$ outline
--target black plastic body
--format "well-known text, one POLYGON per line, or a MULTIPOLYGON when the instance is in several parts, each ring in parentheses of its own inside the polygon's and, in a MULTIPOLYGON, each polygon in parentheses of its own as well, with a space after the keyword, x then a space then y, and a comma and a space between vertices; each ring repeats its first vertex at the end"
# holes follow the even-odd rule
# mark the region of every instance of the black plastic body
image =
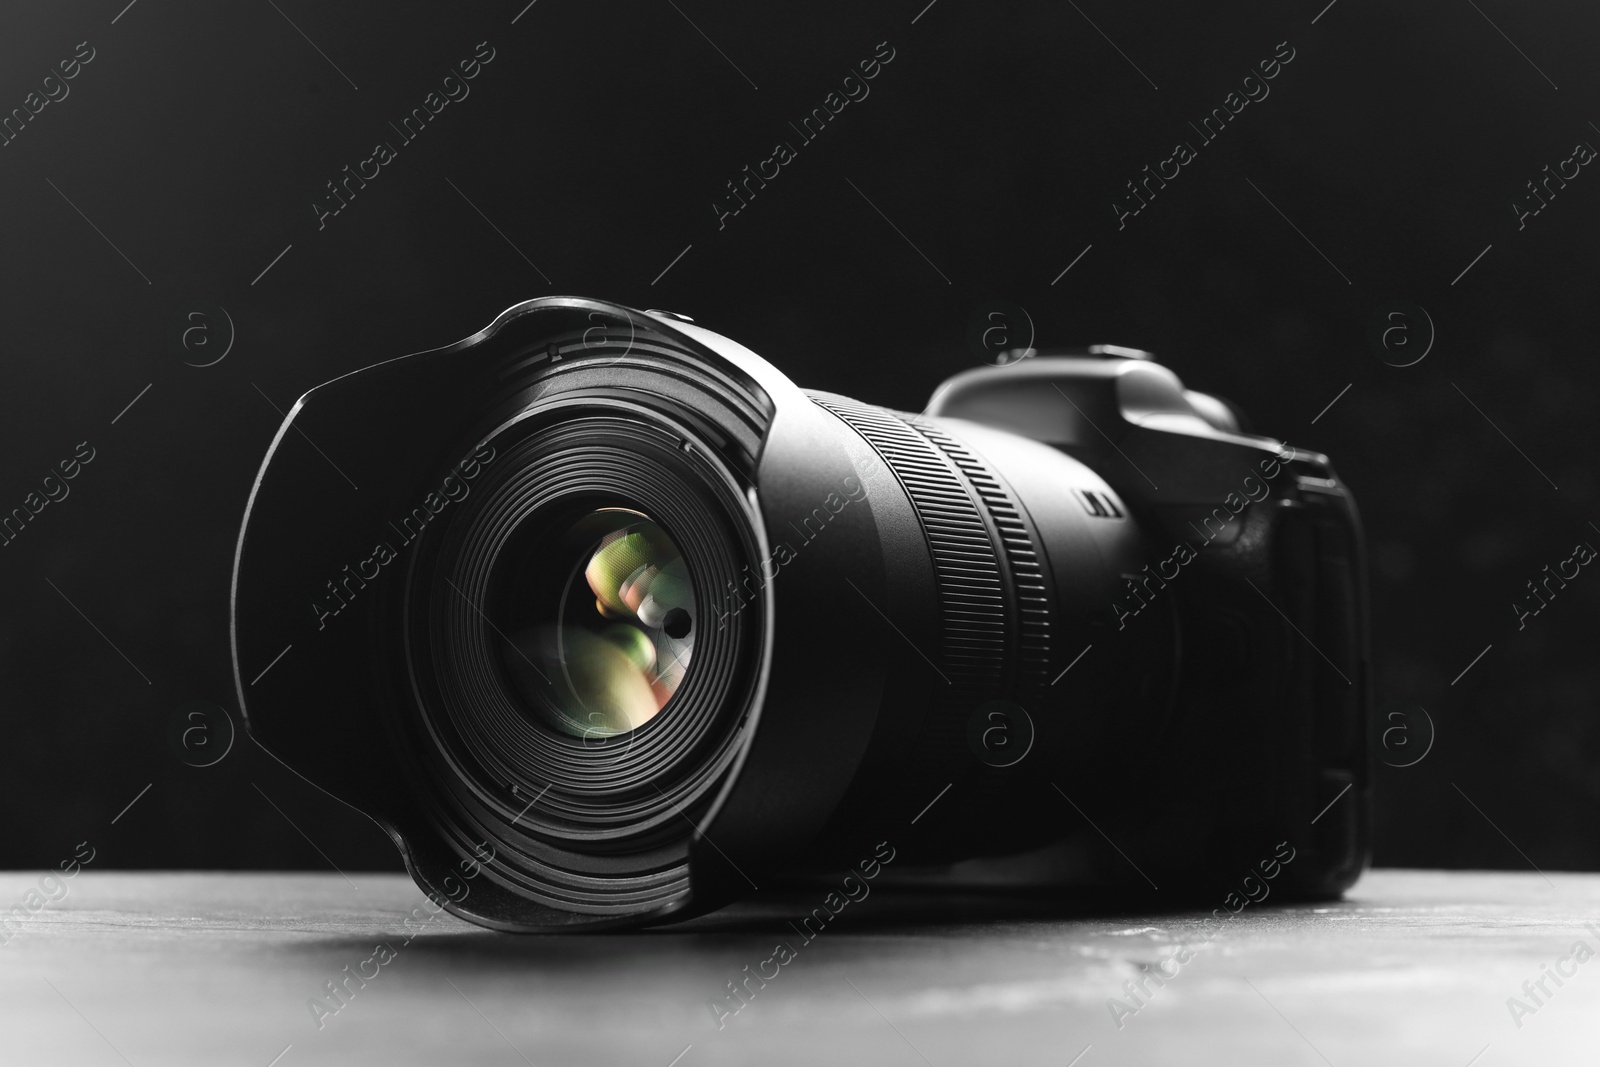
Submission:
MULTIPOLYGON (((783 873, 848 866, 888 841, 901 868, 1039 848, 1067 838, 1114 839, 1128 866, 1111 854, 1088 877, 1210 890, 1291 840, 1297 855, 1285 884, 1304 897, 1338 893, 1360 874, 1370 846, 1370 761, 1367 630, 1360 529, 1352 502, 1323 457, 1221 428, 1201 416, 1171 372, 1145 362, 1103 358, 1030 360, 946 382, 923 417, 902 415, 825 394, 807 395, 748 349, 672 317, 576 298, 543 298, 510 308, 484 330, 452 346, 376 365, 310 391, 294 406, 263 463, 242 527, 232 592, 235 675, 250 734, 291 769, 374 818, 394 839, 419 885, 456 914, 504 930, 541 930, 660 921, 712 909, 783 873), (625 856, 589 880, 596 903, 574 908, 534 889, 506 852, 519 838, 511 819, 500 848, 445 831, 423 788, 393 634, 413 552, 375 566, 372 546, 510 419, 598 398, 672 433, 742 488, 753 558, 739 604, 761 640, 749 703, 737 710, 738 754, 714 789, 685 813, 681 856, 654 870, 646 893, 625 856), (994 700, 1024 709, 1031 729, 1027 756, 1010 764, 985 759, 974 723, 994 700), (1220 531, 1169 579, 1161 571, 1179 539, 1200 540, 1208 520, 1220 531), (1270 490, 1247 502, 1249 476, 1270 490)), ((446 527, 453 503, 435 495, 435 526, 446 527)))
POLYGON ((1011 367, 971 371, 942 384, 930 403, 928 414, 980 423, 1033 439, 1079 459, 1104 478, 1141 528, 1145 560, 1126 569, 1110 616, 1091 623, 1110 645, 1130 643, 1136 630, 1170 618, 1177 636, 1173 694, 1164 727, 1156 737, 1147 722, 1124 720, 1102 753, 1137 747, 1135 764, 1119 764, 1087 810, 1124 851, 1151 858, 1141 867, 1158 882, 1186 884, 1205 895, 1258 871, 1281 840, 1297 853, 1285 885, 1304 898, 1335 895, 1354 882, 1370 859, 1372 808, 1371 668, 1364 543, 1355 503, 1323 455, 1233 429, 1237 421, 1229 405, 1188 391, 1171 371, 1140 359, 1063 357, 1026 360, 1011 367))

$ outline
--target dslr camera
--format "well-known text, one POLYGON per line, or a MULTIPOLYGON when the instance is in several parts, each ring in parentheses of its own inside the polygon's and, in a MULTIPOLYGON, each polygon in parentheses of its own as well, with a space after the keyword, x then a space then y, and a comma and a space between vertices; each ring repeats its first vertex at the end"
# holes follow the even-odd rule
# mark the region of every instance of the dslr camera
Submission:
POLYGON ((251 736, 293 771, 381 824, 422 890, 458 916, 501 930, 534 931, 660 923, 709 911, 776 879, 892 859, 899 871, 1045 871, 1047 883, 1115 885, 1162 902, 1222 903, 1253 883, 1301 900, 1335 896, 1356 879, 1369 857, 1372 737, 1365 564, 1355 504, 1325 457, 1247 431, 1229 403, 1193 391, 1143 353, 1103 346, 964 371, 940 385, 920 415, 799 388, 759 355, 678 315, 555 296, 520 303, 465 340, 342 376, 301 396, 276 434, 249 497, 231 587, 234 677, 251 736))

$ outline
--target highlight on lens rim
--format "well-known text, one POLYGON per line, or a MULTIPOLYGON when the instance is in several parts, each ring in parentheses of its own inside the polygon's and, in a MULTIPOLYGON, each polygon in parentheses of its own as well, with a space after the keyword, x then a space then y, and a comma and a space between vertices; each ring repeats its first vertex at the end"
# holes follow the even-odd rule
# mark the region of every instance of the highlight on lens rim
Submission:
POLYGON ((697 609, 687 566, 670 536, 646 515, 628 508, 606 507, 584 514, 553 541, 533 546, 515 578, 506 605, 509 639, 501 657, 520 695, 546 724, 574 737, 614 737, 645 725, 664 709, 681 684, 693 658, 697 609))

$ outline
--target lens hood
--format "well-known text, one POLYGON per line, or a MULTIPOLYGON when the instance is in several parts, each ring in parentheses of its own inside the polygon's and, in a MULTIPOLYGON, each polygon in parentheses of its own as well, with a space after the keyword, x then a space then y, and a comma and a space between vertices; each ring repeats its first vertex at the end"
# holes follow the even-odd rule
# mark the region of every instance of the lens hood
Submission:
MULTIPOLYGON (((817 833, 853 777, 871 735, 884 685, 903 657, 874 655, 881 626, 845 583, 876 603, 933 611, 926 574, 891 574, 894 553, 859 552, 862 541, 916 543, 915 517, 889 493, 868 493, 827 517, 832 528, 790 558, 772 551, 856 483, 859 442, 758 355, 676 317, 585 299, 552 296, 517 304, 459 343, 370 366, 311 390, 296 402, 272 442, 250 497, 234 567, 232 630, 236 684, 250 736, 311 783, 372 816, 394 838, 418 884, 453 911, 492 927, 528 929, 645 921, 710 908, 749 890, 817 833), (468 796, 451 793, 461 768, 432 766, 424 754, 437 744, 429 647, 447 643, 419 615, 452 613, 457 629, 493 629, 482 602, 485 567, 461 560, 442 597, 430 594, 449 544, 512 466, 529 462, 518 450, 539 433, 588 431, 551 447, 570 462, 546 470, 571 497, 618 491, 617 470, 628 462, 660 472, 674 452, 682 462, 681 483, 702 485, 701 510, 717 511, 725 558, 706 584, 707 628, 738 639, 739 670, 720 687, 723 709, 692 788, 677 795, 642 773, 643 795, 621 796, 605 847, 572 848, 573 812, 584 800, 579 784, 510 780, 482 767, 468 796), (834 588, 823 605, 793 603, 781 648, 772 645, 777 570, 786 589, 834 588)), ((575 753, 613 765, 638 754, 659 731, 575 753)))

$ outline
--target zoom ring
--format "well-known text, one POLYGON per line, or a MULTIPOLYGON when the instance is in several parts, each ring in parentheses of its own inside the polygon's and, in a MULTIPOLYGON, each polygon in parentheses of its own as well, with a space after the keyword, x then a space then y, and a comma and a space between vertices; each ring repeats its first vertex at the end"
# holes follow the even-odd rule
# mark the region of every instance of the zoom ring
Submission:
POLYGON ((899 414, 834 395, 811 394, 813 400, 851 426, 884 460, 910 497, 925 534, 935 570, 943 630, 938 667, 956 689, 998 695, 1006 687, 1008 648, 1007 578, 998 559, 992 530, 980 512, 970 483, 956 464, 899 414))
POLYGON ((1003 546, 1012 586, 1010 591, 1016 608, 1014 631, 1017 635, 1013 666, 1016 683, 1015 698, 1025 703, 1048 686, 1053 633, 1051 599, 1039 552, 1023 514, 1007 488, 980 458, 934 423, 916 416, 905 416, 908 423, 935 444, 959 467, 981 500, 1003 546))

